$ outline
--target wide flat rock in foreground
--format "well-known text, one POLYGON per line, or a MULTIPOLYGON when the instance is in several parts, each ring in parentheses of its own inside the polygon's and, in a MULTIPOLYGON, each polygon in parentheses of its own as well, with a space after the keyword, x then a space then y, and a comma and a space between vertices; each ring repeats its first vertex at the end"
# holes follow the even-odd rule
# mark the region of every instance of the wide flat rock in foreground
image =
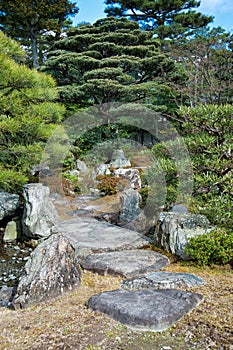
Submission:
POLYGON ((59 225, 59 231, 68 238, 74 247, 78 256, 85 256, 94 253, 124 250, 142 248, 149 245, 150 241, 142 235, 134 231, 115 226, 106 222, 100 222, 95 219, 86 217, 78 217, 73 219, 64 221, 59 225))
POLYGON ((137 250, 127 250, 112 252, 92 254, 82 259, 81 266, 85 269, 93 271, 98 273, 101 275, 119 275, 127 278, 140 275, 151 271, 157 271, 161 269, 165 266, 169 264, 169 259, 165 256, 161 254, 154 251, 144 250, 137 250))
POLYGON ((202 278, 193 274, 176 272, 159 272, 154 272, 148 273, 138 277, 129 279, 122 282, 122 288, 127 289, 168 289, 166 288, 173 289, 178 288, 195 287, 200 286, 205 284, 205 282, 202 278))
POLYGON ((95 311, 99 311, 135 330, 144 331, 162 331, 170 327, 199 304, 202 300, 202 295, 196 293, 186 292, 179 290, 163 289, 165 290, 141 290, 133 291, 120 289, 93 295, 88 302, 88 307, 95 311))

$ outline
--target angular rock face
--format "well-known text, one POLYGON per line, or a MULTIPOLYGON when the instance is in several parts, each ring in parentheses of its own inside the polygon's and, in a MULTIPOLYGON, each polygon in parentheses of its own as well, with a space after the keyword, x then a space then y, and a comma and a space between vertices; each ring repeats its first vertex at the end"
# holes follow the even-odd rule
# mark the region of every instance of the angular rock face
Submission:
POLYGON ((136 189, 140 189, 141 187, 141 182, 140 175, 138 169, 132 169, 134 168, 128 169, 120 168, 113 171, 113 174, 118 177, 122 177, 129 180, 131 187, 131 188, 136 189))
POLYGON ((109 169, 109 165, 107 164, 100 164, 98 165, 94 168, 92 176, 94 180, 98 175, 110 175, 111 173, 111 171, 109 169))
POLYGON ((15 221, 11 221, 7 223, 7 224, 3 238, 3 241, 6 242, 12 242, 16 240, 17 238, 17 226, 15 221))
POLYGON ((157 227, 155 231, 154 239, 156 245, 184 259, 188 259, 188 257, 185 253, 185 248, 187 245, 190 238, 198 236, 206 233, 210 231, 209 222, 205 216, 201 215, 191 214, 168 213, 162 212, 160 216, 157 227))
POLYGON ((187 214, 188 212, 187 206, 186 208, 184 205, 174 205, 171 209, 170 211, 176 213, 183 214, 187 214))
POLYGON ((118 225, 131 230, 138 232, 142 234, 146 234, 151 228, 155 226, 159 216, 159 212, 154 211, 149 213, 145 214, 145 210, 140 208, 141 200, 142 200, 141 196, 137 191, 132 189, 128 189, 120 194, 120 210, 119 221, 118 225))
POLYGON ((119 275, 123 277, 132 277, 150 271, 155 271, 159 270, 165 266, 169 264, 169 259, 165 256, 156 252, 147 250, 123 250, 123 251, 103 253, 96 254, 92 254, 84 258, 81 262, 81 266, 85 269, 93 271, 98 273, 101 275, 119 275))
POLYGON ((141 210, 141 211, 137 217, 136 215, 136 218, 130 222, 126 223, 122 222, 119 222, 118 225, 128 229, 131 230, 135 231, 142 234, 147 234, 150 229, 156 225, 158 219, 159 213, 155 211, 153 213, 149 213, 149 215, 146 215, 144 210, 141 210))
POLYGON ((19 208, 20 203, 19 200, 19 196, 16 194, 12 194, 5 192, 0 192, 0 220, 1 220, 5 217, 7 217, 13 215, 14 215, 15 211, 19 208))
POLYGON ((120 194, 120 200, 121 205, 120 214, 120 220, 125 222, 127 223, 132 221, 138 216, 141 211, 140 207, 141 199, 141 195, 136 191, 132 189, 129 189, 120 194))
POLYGON ((115 150, 113 153, 111 163, 110 161, 110 166, 114 168, 126 167, 131 166, 131 162, 125 157, 123 150, 119 149, 120 150, 115 150))
POLYGON ((205 284, 205 281, 201 278, 192 274, 186 273, 162 272, 152 272, 138 277, 129 279, 122 282, 122 288, 127 289, 168 289, 183 288, 200 286, 205 284))
POLYGON ((77 160, 76 163, 76 169, 83 173, 87 172, 88 171, 88 167, 87 166, 83 161, 79 160, 77 160))
POLYGON ((80 285, 81 273, 75 255, 74 249, 67 238, 60 234, 54 234, 37 246, 31 255, 25 266, 25 273, 21 278, 18 285, 16 294, 13 300, 13 305, 15 309, 28 307, 57 296, 61 295, 63 292, 72 290, 80 285))
POLYGON ((53 233, 53 231, 59 222, 59 218, 55 208, 50 200, 49 196, 50 192, 49 188, 39 183, 29 184, 23 187, 23 195, 25 199, 25 204, 22 222, 23 230, 23 235, 30 238, 47 237, 53 233))
POLYGON ((141 331, 161 331, 167 329, 189 312, 201 302, 203 297, 199 294, 175 290, 164 289, 166 290, 140 290, 136 291, 122 290, 116 290, 93 295, 88 302, 88 307, 95 311, 100 311, 112 318, 126 325, 130 328, 141 331))

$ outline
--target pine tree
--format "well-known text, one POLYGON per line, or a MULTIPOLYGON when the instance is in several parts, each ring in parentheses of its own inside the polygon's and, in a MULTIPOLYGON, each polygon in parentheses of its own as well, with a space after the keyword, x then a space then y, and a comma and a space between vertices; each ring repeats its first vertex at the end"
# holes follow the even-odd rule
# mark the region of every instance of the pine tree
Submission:
POLYGON ((219 105, 228 103, 232 104, 233 102, 232 95, 233 97, 233 50, 232 42, 233 36, 222 28, 218 27, 213 29, 207 28, 200 29, 196 31, 192 38, 186 39, 180 42, 171 42, 170 52, 176 61, 179 61, 182 65, 187 74, 188 78, 187 84, 183 89, 184 94, 188 97, 190 106, 196 106, 200 104, 217 104, 219 105))
POLYGON ((51 45, 51 41, 58 40, 68 17, 77 13, 78 9, 76 5, 67 0, 19 0, 8 0, 10 1, 0 0, 0 27, 8 36, 21 42, 25 47, 29 47, 31 52, 31 60, 33 68, 38 68, 39 64, 39 48, 43 43, 45 36, 47 36, 45 41, 51 45))
POLYGON ((213 17, 204 15, 198 12, 196 12, 192 9, 200 6, 200 1, 192 0, 149 0, 104 0, 107 6, 105 11, 109 16, 124 17, 137 21, 144 29, 155 31, 158 37, 163 40, 169 38, 177 39, 181 36, 189 34, 195 29, 205 26, 213 20, 213 17))
POLYGON ((57 122, 59 122, 64 112, 64 106, 54 102, 58 95, 54 80, 49 76, 29 68, 22 64, 15 62, 23 59, 24 54, 18 43, 9 39, 0 31, 0 150, 0 188, 7 190, 18 190, 22 184, 26 182, 29 168, 33 165, 38 165, 43 145, 47 140, 53 130, 57 122))
POLYGON ((56 43, 54 50, 50 53, 43 70, 53 75, 57 81, 60 88, 60 94, 62 101, 68 105, 75 104, 81 107, 112 102, 137 102, 150 103, 152 98, 155 104, 165 104, 163 100, 161 103, 161 94, 164 99, 170 94, 169 81, 182 79, 182 75, 178 70, 175 63, 165 54, 161 52, 158 40, 154 38, 152 33, 143 31, 139 28, 138 23, 124 19, 117 19, 112 17, 99 20, 92 25, 83 25, 69 30, 66 37, 56 43))

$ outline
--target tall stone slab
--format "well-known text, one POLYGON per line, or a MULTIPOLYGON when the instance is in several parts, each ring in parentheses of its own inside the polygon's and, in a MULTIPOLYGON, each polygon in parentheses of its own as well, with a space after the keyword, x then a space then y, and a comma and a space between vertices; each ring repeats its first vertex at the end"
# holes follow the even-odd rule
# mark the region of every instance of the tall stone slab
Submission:
POLYGON ((49 197, 50 192, 49 188, 39 183, 34 183, 32 184, 28 184, 23 187, 23 194, 25 201, 24 211, 22 220, 23 234, 26 237, 30 238, 47 237, 53 233, 56 227, 59 222, 59 218, 55 208, 49 197))

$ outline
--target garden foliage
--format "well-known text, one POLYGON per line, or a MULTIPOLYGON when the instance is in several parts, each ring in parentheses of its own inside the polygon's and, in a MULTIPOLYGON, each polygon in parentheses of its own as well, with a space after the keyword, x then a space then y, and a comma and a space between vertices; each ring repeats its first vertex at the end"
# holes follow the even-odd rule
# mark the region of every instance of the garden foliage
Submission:
POLYGON ((58 93, 53 78, 49 76, 31 69, 16 61, 22 60, 24 55, 18 44, 6 38, 4 34, 0 31, 0 127, 0 145, 1 149, 0 158, 0 167, 1 171, 0 180, 0 188, 13 191, 20 189, 22 185, 28 180, 30 173, 30 167, 39 163, 40 159, 40 155, 44 145, 57 123, 61 121, 62 116, 64 112, 64 108, 61 104, 53 102, 58 98, 58 93))

